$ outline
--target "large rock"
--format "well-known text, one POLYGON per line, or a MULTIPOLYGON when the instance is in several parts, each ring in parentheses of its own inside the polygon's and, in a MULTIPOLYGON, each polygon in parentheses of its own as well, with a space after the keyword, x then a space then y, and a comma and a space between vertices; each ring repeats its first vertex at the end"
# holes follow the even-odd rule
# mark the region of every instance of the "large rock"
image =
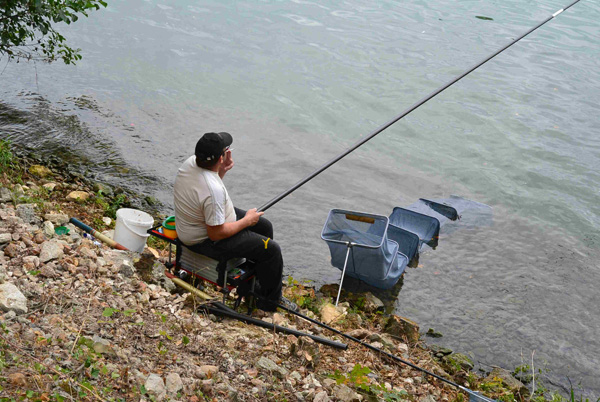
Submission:
POLYGON ((526 399, 530 392, 526 386, 520 381, 513 377, 511 373, 507 370, 497 367, 492 370, 492 371, 483 381, 484 384, 489 383, 496 383, 501 382, 503 386, 507 387, 511 391, 516 394, 520 395, 526 399))
POLYGON ((331 400, 328 395, 326 391, 323 390, 323 391, 318 392, 315 396, 313 400, 313 402, 330 402, 331 400))
POLYGON ((168 394, 173 395, 177 394, 177 393, 183 389, 183 382, 178 373, 172 372, 167 375, 166 380, 166 390, 168 394))
POLYGON ((144 385, 147 393, 157 401, 161 401, 165 399, 166 395, 166 390, 165 385, 163 379, 159 375, 152 373, 148 377, 144 385))
POLYGON ((44 219, 51 222, 55 225, 63 225, 69 222, 69 216, 65 214, 61 213, 48 213, 44 215, 44 219))
POLYGON ((52 222, 48 221, 44 221, 42 225, 42 230, 44 234, 47 238, 52 238, 54 235, 54 225, 52 222))
POLYGON ((347 386, 343 384, 334 387, 333 395, 336 400, 343 402, 360 402, 362 399, 362 397, 347 386))
POLYGON ((44 166, 40 165, 31 165, 28 172, 35 176, 42 178, 47 177, 53 175, 53 172, 48 168, 44 166))
POLYGON ((288 370, 284 368, 279 366, 271 360, 265 357, 261 357, 257 363, 257 367, 261 368, 267 371, 276 377, 283 380, 288 373, 288 370))
POLYGON ((126 264, 133 264, 135 259, 135 254, 129 251, 121 250, 110 249, 110 250, 102 250, 102 256, 106 263, 110 265, 114 265, 118 267, 125 263, 126 264))
POLYGON ((385 307, 383 302, 378 298, 376 296, 369 292, 367 292, 364 296, 364 309, 366 312, 373 313, 380 311, 383 312, 385 307))
POLYGON ((16 207, 16 212, 17 216, 21 218, 25 222, 31 224, 38 224, 42 221, 37 215, 35 211, 35 204, 21 204, 16 207))
POLYGON ((52 192, 56 188, 58 184, 53 182, 49 183, 47 183, 43 185, 43 189, 44 188, 48 191, 52 192))
POLYGON ((9 189, 8 189, 4 187, 0 187, 0 203, 4 203, 9 202, 12 200, 12 194, 9 189))
POLYGON ((15 285, 9 282, 0 285, 0 308, 4 311, 13 311, 16 313, 27 313, 27 299, 15 285))
POLYGON ((9 243, 4 249, 4 253, 7 257, 12 258, 14 258, 19 255, 20 251, 21 251, 19 246, 15 243, 9 243))
POLYGON ((12 240, 12 236, 11 233, 1 233, 0 236, 0 244, 4 244, 9 242, 12 240))
POLYGON ((90 194, 84 191, 72 191, 67 195, 66 200, 69 201, 86 201, 90 196, 90 194))
POLYGON ((349 335, 360 340, 361 339, 363 339, 371 335, 370 331, 366 329, 362 328, 358 328, 348 332, 348 336, 349 335))
POLYGON ((399 316, 395 315, 391 315, 388 320, 383 331, 393 336, 403 339, 405 338, 408 342, 413 344, 419 341, 419 326, 414 322, 406 318, 399 316))
POLYGON ((45 263, 51 260, 58 259, 62 258, 64 254, 63 251, 63 244, 55 241, 48 241, 42 244, 40 253, 39 257, 41 263, 45 263))
POLYGON ((369 341, 373 342, 377 342, 381 343, 384 347, 391 351, 393 351, 397 348, 393 340, 390 335, 386 334, 384 334, 374 333, 369 336, 369 341))
POLYGON ((329 324, 339 320, 346 314, 346 308, 339 306, 337 307, 330 303, 327 303, 322 306, 320 313, 321 319, 324 323, 329 324))
POLYGON ((198 377, 203 379, 206 378, 212 378, 215 374, 219 372, 219 368, 217 366, 211 365, 203 365, 199 367, 198 372, 198 377))

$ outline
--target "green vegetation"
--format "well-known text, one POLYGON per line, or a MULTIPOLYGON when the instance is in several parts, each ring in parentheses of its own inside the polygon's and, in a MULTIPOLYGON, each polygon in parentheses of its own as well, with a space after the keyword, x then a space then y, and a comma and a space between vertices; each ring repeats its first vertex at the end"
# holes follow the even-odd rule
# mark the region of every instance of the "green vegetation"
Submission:
POLYGON ((0 54, 7 55, 9 59, 40 60, 46 62, 51 62, 61 58, 66 65, 81 60, 80 49, 74 49, 66 44, 66 38, 55 29, 54 24, 62 22, 68 24, 77 21, 80 15, 88 16, 89 11, 97 10, 108 5, 104 0, 0 0, 0 54))
POLYGON ((103 209, 105 215, 113 219, 116 219, 116 211, 120 208, 127 203, 127 196, 124 194, 120 194, 115 197, 111 199, 105 196, 102 191, 98 191, 93 199, 96 205, 103 209))
POLYGON ((10 145, 10 141, 2 139, 0 139, 0 172, 3 172, 7 170, 11 170, 14 165, 14 157, 12 153, 10 145))
POLYGON ((338 370, 333 374, 328 377, 335 379, 338 384, 343 384, 352 386, 368 395, 375 396, 378 400, 391 401, 396 401, 409 400, 409 394, 403 390, 388 390, 384 385, 375 383, 367 375, 371 373, 371 369, 365 366, 358 364, 356 364, 352 370, 347 374, 343 374, 338 370))
POLYGON ((309 310, 316 314, 319 314, 319 301, 316 296, 313 288, 308 287, 301 283, 297 280, 290 276, 287 279, 288 286, 287 291, 288 292, 287 296, 301 308, 309 310))

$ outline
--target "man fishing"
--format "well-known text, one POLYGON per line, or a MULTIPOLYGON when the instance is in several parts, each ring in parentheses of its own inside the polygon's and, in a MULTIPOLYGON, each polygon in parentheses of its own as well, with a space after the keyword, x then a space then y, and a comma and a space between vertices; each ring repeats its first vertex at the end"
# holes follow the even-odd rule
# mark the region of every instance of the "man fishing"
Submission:
POLYGON ((273 239, 273 226, 256 208, 246 211, 234 207, 222 180, 226 173, 233 168, 234 164, 230 147, 233 141, 232 135, 225 132, 216 133, 211 132, 203 135, 197 143, 195 149, 195 154, 187 159, 178 170, 174 188, 174 198, 177 233, 180 241, 191 250, 219 261, 224 261, 234 258, 246 258, 255 263, 256 275, 259 285, 257 293, 267 300, 258 300, 257 307, 265 311, 274 311, 277 304, 282 303, 289 308, 298 309, 295 305, 281 296, 282 284, 283 261, 280 247, 273 239))

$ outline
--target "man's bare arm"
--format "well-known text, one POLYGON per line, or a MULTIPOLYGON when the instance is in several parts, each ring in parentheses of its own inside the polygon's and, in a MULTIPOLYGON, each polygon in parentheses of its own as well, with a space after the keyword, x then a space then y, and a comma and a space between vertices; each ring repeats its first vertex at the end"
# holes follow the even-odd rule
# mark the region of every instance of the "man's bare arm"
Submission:
POLYGON ((207 233, 211 241, 216 241, 228 238, 238 233, 245 228, 255 225, 264 212, 257 212, 256 208, 248 210, 244 218, 234 222, 227 222, 221 225, 213 226, 207 225, 207 233))

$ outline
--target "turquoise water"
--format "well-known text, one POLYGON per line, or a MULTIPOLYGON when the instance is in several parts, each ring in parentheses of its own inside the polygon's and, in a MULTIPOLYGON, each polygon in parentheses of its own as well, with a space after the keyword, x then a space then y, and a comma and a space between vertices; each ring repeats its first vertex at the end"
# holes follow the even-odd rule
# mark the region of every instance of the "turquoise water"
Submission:
MULTIPOLYGON (((76 66, 10 63, 0 77, 0 127, 3 135, 43 152, 70 151, 86 157, 88 173, 114 183, 124 183, 171 205, 171 190, 175 172, 204 131, 230 131, 234 136, 235 167, 226 180, 234 202, 241 207, 259 206, 434 89, 565 5, 559 1, 519 2, 448 1, 362 2, 356 0, 324 2, 193 2, 119 1, 64 30, 73 45, 82 48, 83 60, 76 66), (114 169, 114 165, 134 167, 132 174, 114 169)), ((321 283, 336 281, 340 273, 329 266, 328 250, 318 237, 329 208, 345 208, 389 215, 393 207, 411 204, 418 197, 439 197, 457 194, 494 207, 494 227, 458 231, 440 241, 438 249, 421 256, 421 267, 408 272, 396 302, 397 311, 445 334, 437 343, 471 354, 484 369, 488 363, 511 368, 535 356, 536 366, 548 368, 547 378, 559 388, 567 386, 566 376, 599 395, 600 355, 598 296, 600 228, 600 122, 600 6, 592 1, 583 1, 401 121, 268 211, 284 250, 287 274, 321 283)))

